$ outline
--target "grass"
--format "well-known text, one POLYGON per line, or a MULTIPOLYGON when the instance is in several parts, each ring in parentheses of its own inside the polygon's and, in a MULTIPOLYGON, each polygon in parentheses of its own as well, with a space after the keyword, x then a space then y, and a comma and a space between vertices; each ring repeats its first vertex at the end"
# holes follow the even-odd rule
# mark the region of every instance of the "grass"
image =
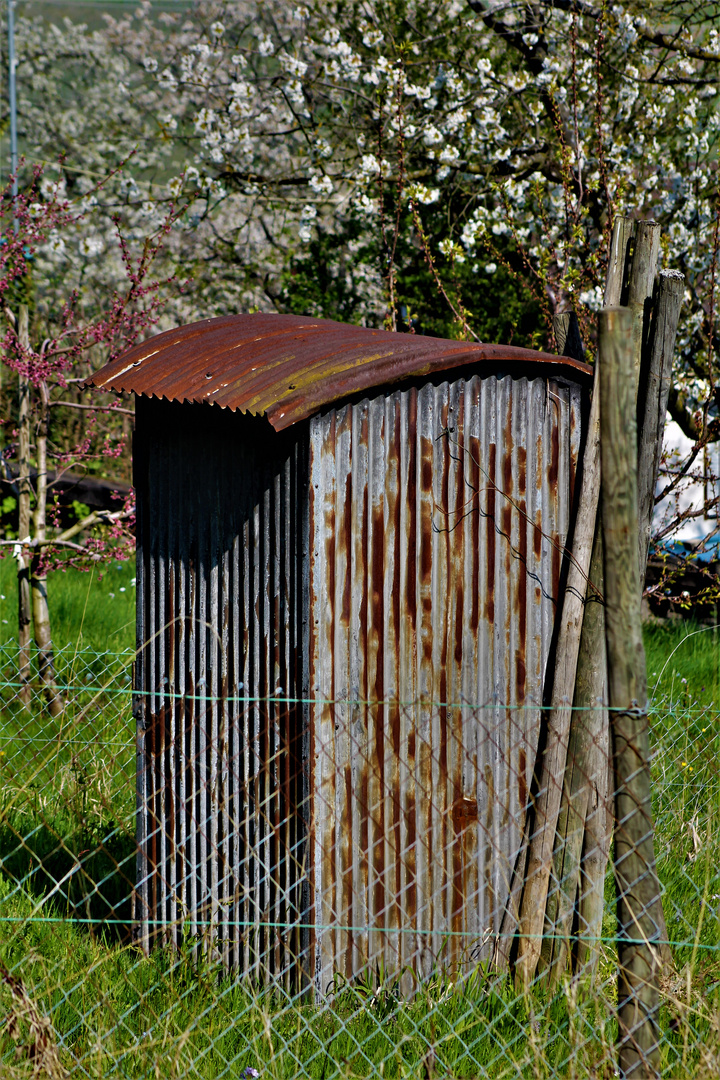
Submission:
MULTIPOLYGON (((74 570, 50 572, 48 583, 48 591, 54 643, 65 649, 71 647, 102 652, 118 652, 135 647, 135 561, 113 562, 88 572, 74 570)), ((10 557, 0 558, 0 647, 15 642, 17 634, 17 596, 15 563, 10 557)))
MULTIPOLYGON (((456 1078, 614 1075, 615 1003, 613 884, 609 876, 600 964, 592 981, 564 982, 553 994, 541 982, 527 995, 517 993, 508 978, 477 964, 469 977, 452 981, 439 969, 409 996, 379 970, 349 986, 341 978, 320 1005, 226 975, 188 933, 179 950, 159 946, 148 957, 131 942, 131 887, 135 878, 134 803, 134 728, 129 706, 128 666, 133 630, 132 568, 113 564, 101 582, 88 583, 88 575, 54 576, 50 584, 56 640, 65 642, 58 659, 60 682, 73 689, 63 719, 51 722, 42 710, 30 717, 7 703, 0 710, 0 934, 0 1075, 11 1078, 35 1075, 99 1077, 241 1077, 256 1069, 264 1078, 305 1076, 319 1080, 367 1076, 456 1078)), ((686 622, 645 628, 654 746, 656 849, 676 967, 662 975, 662 1074, 720 1078, 720 724, 717 641, 713 631, 686 622)), ((0 652, 6 677, 12 674, 12 618, 3 614, 0 652)), ((13 565, 0 562, 0 592, 11 597, 13 565)))
POLYGON ((661 623, 647 623, 644 628, 644 639, 649 693, 657 708, 662 702, 685 702, 699 708, 720 703, 720 627, 699 624, 692 620, 674 620, 661 623))
MULTIPOLYGON (((51 938, 46 928, 35 926, 15 951, 0 948, 0 961, 35 982, 35 991, 54 1021, 59 1059, 90 1075, 240 1077, 248 1067, 258 1069, 263 1077, 363 1077, 375 1072, 390 1077, 434 1075, 507 1077, 520 1075, 531 1066, 526 1029, 531 1028, 538 1056, 549 1070, 566 1065, 573 1050, 581 1052, 577 1065, 592 1064, 581 1040, 570 1029, 565 991, 538 1006, 516 995, 508 983, 481 970, 462 987, 452 987, 440 978, 421 988, 414 1000, 404 1003, 386 986, 371 994, 366 987, 339 988, 323 1009, 222 978, 187 952, 172 954, 158 950, 148 958, 128 949, 111 950, 77 934, 51 938), (29 953, 43 955, 47 967, 38 985, 38 971, 30 972, 29 953), (58 993, 52 978, 55 968, 63 967, 62 991, 58 993), (67 970, 68 945, 72 945, 71 970, 67 970)), ((587 995, 582 1004, 596 1031, 605 1026, 610 1043, 614 1032, 601 1015, 601 1006, 587 995)))

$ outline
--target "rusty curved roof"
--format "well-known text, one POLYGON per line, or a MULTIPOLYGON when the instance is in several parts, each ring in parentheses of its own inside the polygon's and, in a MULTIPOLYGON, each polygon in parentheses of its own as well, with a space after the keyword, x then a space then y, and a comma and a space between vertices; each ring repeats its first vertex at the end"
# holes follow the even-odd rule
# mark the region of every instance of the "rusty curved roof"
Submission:
POLYGON ((208 319, 168 331, 137 345, 95 373, 87 382, 99 389, 128 392, 183 402, 210 402, 233 410, 266 416, 274 428, 279 431, 318 412, 324 406, 357 393, 439 371, 479 364, 516 363, 566 370, 566 376, 583 383, 592 370, 588 365, 566 357, 511 346, 471 343, 369 329, 322 319, 258 313, 208 319))

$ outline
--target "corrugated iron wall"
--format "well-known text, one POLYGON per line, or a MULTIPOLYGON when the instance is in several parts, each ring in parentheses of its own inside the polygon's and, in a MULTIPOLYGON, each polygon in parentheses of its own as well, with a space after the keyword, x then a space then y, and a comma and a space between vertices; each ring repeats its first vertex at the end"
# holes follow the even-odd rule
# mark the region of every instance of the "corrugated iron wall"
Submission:
POLYGON ((138 721, 138 933, 146 948, 153 940, 200 940, 228 966, 296 985, 296 962, 306 944, 296 926, 307 909, 307 887, 303 885, 306 793, 301 762, 303 723, 296 700, 305 696, 302 646, 303 548, 307 479, 306 438, 276 434, 266 422, 238 416, 214 406, 184 405, 138 398, 134 462, 138 507, 137 543, 138 651, 135 678, 135 708, 138 721))
POLYGON ((578 386, 509 377, 463 379, 399 391, 329 411, 310 420, 310 692, 317 700, 311 709, 311 845, 316 993, 325 993, 337 971, 347 978, 368 968, 396 972, 407 966, 427 977, 437 961, 457 970, 486 955, 499 924, 522 831, 538 741, 542 685, 551 641, 581 433, 581 393, 578 386))
POLYGON ((210 406, 138 398, 134 480, 138 493, 138 652, 134 702, 138 721, 138 935, 146 948, 155 940, 201 941, 228 966, 296 988, 312 981, 322 995, 338 972, 348 978, 381 961, 388 972, 407 966, 426 976, 439 959, 455 970, 484 955, 506 900, 510 871, 519 843, 538 741, 542 685, 550 645, 581 432, 581 391, 575 384, 495 376, 463 378, 389 393, 334 409, 278 435, 266 422, 210 406))

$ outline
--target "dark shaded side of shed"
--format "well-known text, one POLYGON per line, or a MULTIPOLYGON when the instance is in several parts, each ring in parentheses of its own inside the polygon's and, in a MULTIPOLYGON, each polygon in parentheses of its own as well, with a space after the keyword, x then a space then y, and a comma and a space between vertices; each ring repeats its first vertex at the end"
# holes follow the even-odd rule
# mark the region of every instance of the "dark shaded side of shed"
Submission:
POLYGON ((517 349, 390 334, 318 320, 256 315, 208 321, 157 336, 99 372, 92 381, 101 388, 136 393, 135 480, 138 503, 138 654, 134 699, 138 725, 138 928, 144 945, 189 934, 211 941, 225 964, 293 988, 311 984, 323 995, 337 973, 350 978, 373 966, 428 975, 440 958, 455 973, 484 957, 501 918, 520 841, 540 732, 541 704, 572 510, 589 368, 572 360, 517 349))

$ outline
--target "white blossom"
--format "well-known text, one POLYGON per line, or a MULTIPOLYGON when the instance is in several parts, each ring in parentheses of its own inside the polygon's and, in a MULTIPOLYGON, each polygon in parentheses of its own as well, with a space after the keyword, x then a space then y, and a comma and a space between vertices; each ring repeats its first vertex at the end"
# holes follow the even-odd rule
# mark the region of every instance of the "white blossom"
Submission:
POLYGON ((460 160, 460 154, 457 147, 445 145, 441 151, 438 158, 441 164, 453 166, 460 160))
POLYGON ((67 192, 66 181, 64 176, 54 179, 47 176, 42 176, 40 183, 40 191, 43 198, 47 201, 65 199, 67 192))
POLYGON ((102 253, 105 245, 101 237, 91 235, 82 237, 79 244, 79 250, 82 255, 89 258, 93 258, 102 253))
POLYGON ((304 106, 305 100, 302 83, 299 79, 293 79, 284 85, 284 92, 290 102, 296 107, 304 106))
POLYGON ((440 192, 438 188, 431 189, 421 183, 413 183, 408 186, 408 198, 414 199, 415 201, 426 205, 430 205, 438 201, 440 197, 440 192))
POLYGON ((174 74, 169 67, 165 67, 158 75, 158 83, 161 89, 171 91, 175 90, 177 86, 177 80, 174 74))
POLYGON ((215 123, 216 117, 214 110, 207 108, 202 108, 197 115, 195 122, 195 130, 199 133, 209 133, 215 123))
POLYGON ((363 43, 369 48, 375 48, 384 42, 384 35, 378 28, 373 30, 368 30, 363 36, 363 43))
POLYGON ((425 127, 423 138, 424 143, 428 146, 435 146, 444 142, 444 137, 442 133, 438 128, 431 124, 430 124, 425 127))
POLYGON ((306 243, 312 239, 313 223, 317 216, 317 208, 311 204, 309 204, 304 207, 300 218, 300 222, 298 230, 298 235, 301 242, 306 243))
POLYGON ((309 178, 309 186, 316 194, 329 195, 333 192, 334 186, 330 177, 326 175, 314 174, 309 178))
POLYGON ((305 61, 289 55, 286 53, 282 52, 278 54, 278 59, 284 71, 295 78, 302 79, 305 75, 308 69, 308 65, 305 61))
POLYGON ((272 39, 269 35, 261 34, 258 39, 258 51, 261 56, 266 57, 272 55, 275 51, 275 46, 272 39))

